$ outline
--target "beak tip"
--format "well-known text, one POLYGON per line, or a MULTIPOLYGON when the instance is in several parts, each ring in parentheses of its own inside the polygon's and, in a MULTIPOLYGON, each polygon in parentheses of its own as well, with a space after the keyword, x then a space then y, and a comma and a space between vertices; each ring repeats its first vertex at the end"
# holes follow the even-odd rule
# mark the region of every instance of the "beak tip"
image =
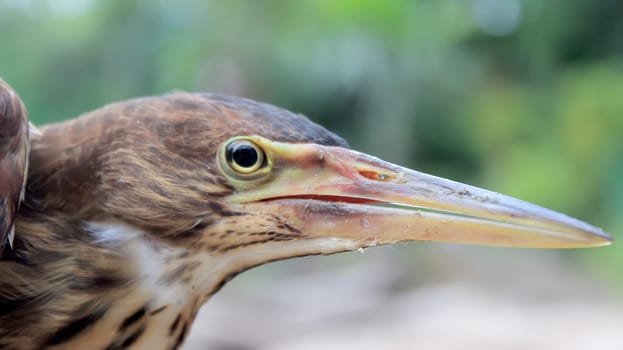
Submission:
POLYGON ((597 247, 608 246, 614 243, 614 239, 611 235, 600 229, 599 229, 592 232, 591 233, 591 246, 597 247))
POLYGON ((614 242, 614 238, 611 236, 605 233, 604 234, 602 237, 602 242, 601 246, 608 246, 613 244, 614 242))

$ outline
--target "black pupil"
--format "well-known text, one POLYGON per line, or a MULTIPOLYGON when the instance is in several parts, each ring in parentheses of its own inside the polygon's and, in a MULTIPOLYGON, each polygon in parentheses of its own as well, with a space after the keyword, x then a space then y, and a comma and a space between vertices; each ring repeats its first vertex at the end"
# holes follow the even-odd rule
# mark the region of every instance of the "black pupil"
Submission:
POLYGON ((259 156, 256 149, 253 146, 245 144, 234 146, 234 149, 232 151, 232 158, 235 163, 242 167, 247 168, 253 167, 258 161, 259 156))

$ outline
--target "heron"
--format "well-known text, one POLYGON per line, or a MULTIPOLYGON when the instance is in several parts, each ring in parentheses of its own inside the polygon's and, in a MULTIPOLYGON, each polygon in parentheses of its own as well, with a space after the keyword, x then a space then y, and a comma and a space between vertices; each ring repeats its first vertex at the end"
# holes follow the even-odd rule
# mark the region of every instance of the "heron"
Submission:
POLYGON ((176 349, 181 346, 200 307, 235 275, 256 266, 278 260, 311 255, 324 255, 410 241, 434 241, 495 246, 541 248, 570 248, 606 246, 612 238, 600 229, 560 213, 501 194, 408 169, 350 149, 346 141, 302 115, 264 103, 222 94, 177 92, 114 103, 67 121, 36 128, 30 123, 22 100, 6 82, 0 80, 0 343, 2 349, 176 349))

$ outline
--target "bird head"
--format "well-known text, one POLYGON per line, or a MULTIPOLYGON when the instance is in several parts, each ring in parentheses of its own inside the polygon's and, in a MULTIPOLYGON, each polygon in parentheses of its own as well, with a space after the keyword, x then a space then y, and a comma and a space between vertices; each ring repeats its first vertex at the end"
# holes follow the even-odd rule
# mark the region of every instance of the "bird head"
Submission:
POLYGON ((553 248, 591 247, 609 244, 611 238, 598 228, 539 206, 486 190, 411 170, 350 149, 345 141, 303 116, 269 105, 225 95, 175 93, 158 97, 144 98, 110 105, 71 121, 43 128, 43 136, 33 142, 32 162, 33 168, 28 184, 30 194, 47 193, 37 201, 49 211, 62 211, 84 222, 120 223, 144 232, 150 239, 187 252, 215 256, 235 257, 237 271, 269 261, 304 255, 333 253, 406 241, 434 241, 512 247, 553 248))

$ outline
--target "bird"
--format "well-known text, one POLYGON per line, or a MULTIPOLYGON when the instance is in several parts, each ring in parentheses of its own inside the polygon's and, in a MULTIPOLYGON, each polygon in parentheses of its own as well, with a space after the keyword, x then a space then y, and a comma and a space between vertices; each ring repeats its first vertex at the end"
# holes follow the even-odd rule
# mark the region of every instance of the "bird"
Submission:
POLYGON ((269 104, 223 94, 176 92, 113 103, 69 120, 36 128, 30 123, 24 103, 9 84, 0 79, 0 240, 3 248, 0 263, 0 349, 176 349, 181 346, 200 307, 224 285, 242 271, 273 261, 309 255, 325 255, 408 241, 434 241, 512 247, 547 248, 597 247, 611 244, 612 237, 600 229, 560 213, 501 194, 408 169, 351 149, 345 140, 304 116, 269 104))

